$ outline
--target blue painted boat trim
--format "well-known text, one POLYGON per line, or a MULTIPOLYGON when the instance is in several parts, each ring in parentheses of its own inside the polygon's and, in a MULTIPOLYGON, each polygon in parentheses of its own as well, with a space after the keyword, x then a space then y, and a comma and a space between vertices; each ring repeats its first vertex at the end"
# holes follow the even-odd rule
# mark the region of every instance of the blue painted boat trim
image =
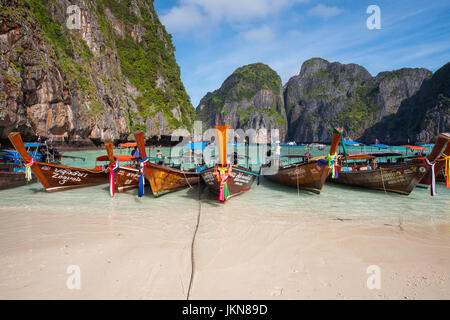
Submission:
MULTIPOLYGON (((246 173, 251 174, 255 176, 259 176, 259 174, 249 171, 243 170, 236 168, 232 167, 232 170, 246 173)), ((214 170, 214 167, 210 167, 210 168, 205 169, 200 172, 201 173, 203 172, 210 171, 214 170)))

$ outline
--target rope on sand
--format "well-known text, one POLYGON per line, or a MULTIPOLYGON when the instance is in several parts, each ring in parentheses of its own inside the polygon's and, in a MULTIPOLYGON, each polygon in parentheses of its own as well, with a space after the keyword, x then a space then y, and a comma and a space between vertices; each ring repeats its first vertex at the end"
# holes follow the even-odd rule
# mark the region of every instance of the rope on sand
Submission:
POLYGON ((380 165, 380 173, 382 181, 383 187, 385 194, 387 194, 387 191, 386 191, 383 175, 382 168, 380 165))
POLYGON ((194 277, 195 265, 194 253, 194 249, 195 241, 200 221, 201 208, 201 204, 200 197, 201 196, 200 183, 198 185, 198 210, 197 221, 192 240, 191 245, 191 271, 189 285, 187 295, 187 300, 189 300, 193 281, 194 277))
POLYGON ((185 173, 183 169, 182 172, 187 183, 190 189, 192 189, 192 187, 190 183, 189 182, 188 178, 187 178, 185 173))

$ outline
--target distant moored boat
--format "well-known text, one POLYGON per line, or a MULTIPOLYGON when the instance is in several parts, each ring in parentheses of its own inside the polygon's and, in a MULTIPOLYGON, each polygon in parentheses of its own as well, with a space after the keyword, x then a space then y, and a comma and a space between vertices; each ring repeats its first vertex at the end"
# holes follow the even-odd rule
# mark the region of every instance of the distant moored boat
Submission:
POLYGON ((41 183, 47 192, 56 192, 76 188, 91 186, 108 183, 108 170, 110 169, 101 170, 77 168, 56 164, 36 161, 25 149, 20 133, 16 132, 12 132, 7 136, 25 162, 25 165, 30 168, 41 183))
MULTIPOLYGON (((271 175, 265 175, 266 178, 275 182, 288 186, 313 192, 319 194, 321 191, 326 179, 331 172, 329 163, 335 162, 337 158, 336 154, 341 135, 339 130, 335 129, 333 135, 329 153, 328 160, 323 157, 313 158, 307 155, 294 155, 280 156, 279 164, 281 162, 281 158, 298 158, 302 160, 286 165, 280 165, 276 173, 271 175)), ((263 168, 269 166, 265 165, 263 168)))
POLYGON ((215 126, 216 132, 219 155, 219 161, 215 166, 207 168, 200 173, 203 180, 210 191, 219 195, 219 202, 225 202, 230 198, 248 191, 250 190, 252 185, 258 174, 242 166, 234 165, 227 161, 227 156, 228 126, 215 126))
MULTIPOLYGON (((419 183, 427 174, 431 176, 432 167, 436 165, 435 161, 442 153, 450 138, 449 133, 441 133, 438 137, 432 151, 428 156, 421 158, 408 157, 412 160, 407 163, 400 153, 397 157, 402 161, 396 162, 378 162, 372 161, 378 157, 392 156, 392 153, 375 153, 357 154, 346 157, 339 157, 338 176, 333 182, 357 187, 387 191, 405 195, 409 195, 419 183), (352 160, 355 162, 349 164, 352 160), (360 161, 366 161, 366 163, 360 161)), ((434 194, 434 185, 431 192, 434 194)))

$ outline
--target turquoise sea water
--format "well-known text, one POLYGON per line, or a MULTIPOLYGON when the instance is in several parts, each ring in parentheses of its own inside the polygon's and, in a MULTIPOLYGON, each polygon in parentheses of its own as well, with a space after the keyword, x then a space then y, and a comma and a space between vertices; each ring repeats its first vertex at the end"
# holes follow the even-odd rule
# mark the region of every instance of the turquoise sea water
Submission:
MULTIPOLYGON (((159 198, 154 198, 146 184, 146 194, 141 198, 137 198, 137 189, 122 194, 117 192, 114 198, 110 197, 107 184, 95 187, 83 188, 54 193, 46 193, 40 183, 34 183, 26 186, 0 191, 0 211, 17 212, 35 212, 39 214, 50 212, 54 213, 77 214, 85 217, 91 215, 107 216, 113 214, 134 218, 145 215, 157 215, 179 211, 192 212, 204 209, 221 214, 245 215, 263 213, 287 219, 292 216, 302 215, 306 217, 320 217, 334 219, 373 220, 388 223, 410 220, 421 221, 425 223, 448 223, 450 212, 450 189, 446 189, 443 183, 438 183, 436 197, 431 197, 427 189, 417 188, 408 196, 363 189, 353 188, 327 183, 319 195, 283 186, 261 178, 259 185, 255 183, 250 191, 232 199, 225 204, 218 204, 216 195, 212 194, 203 186, 188 188, 167 194, 159 198)), ((102 150, 89 151, 67 152, 66 155, 87 157, 86 161, 65 159, 64 164, 71 166, 89 168, 94 167, 96 157, 106 153, 102 150)), ((303 154, 306 147, 284 147, 281 154, 303 154)), ((324 151, 314 150, 313 155, 326 154, 328 147, 324 151)), ((165 156, 170 154, 170 148, 161 148, 165 156)), ((350 150, 350 152, 360 152, 361 148, 357 147, 350 150)), ((153 157, 157 149, 151 149, 150 153, 153 157)), ((254 170, 258 169, 259 163, 253 165, 254 170)))

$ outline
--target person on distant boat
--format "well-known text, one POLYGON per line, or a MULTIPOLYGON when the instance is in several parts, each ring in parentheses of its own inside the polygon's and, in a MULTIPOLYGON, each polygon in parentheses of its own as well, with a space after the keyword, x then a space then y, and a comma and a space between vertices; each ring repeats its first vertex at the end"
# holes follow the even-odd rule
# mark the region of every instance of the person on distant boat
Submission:
POLYGON ((237 152, 233 152, 233 165, 238 165, 239 157, 238 159, 238 154, 237 152))
POLYGON ((161 159, 159 160, 158 160, 157 164, 159 165, 163 165, 164 163, 164 157, 161 151, 158 149, 156 154, 156 158, 161 159))
POLYGON ((304 157, 305 161, 308 161, 312 158, 312 154, 308 151, 304 154, 304 157))
POLYGON ((136 148, 135 146, 131 153, 131 157, 132 156, 136 158, 139 158, 140 157, 139 150, 137 149, 137 145, 136 148))
POLYGON ((200 165, 195 168, 196 169, 195 172, 199 172, 207 168, 206 164, 203 158, 202 159, 202 160, 200 164, 200 165))

